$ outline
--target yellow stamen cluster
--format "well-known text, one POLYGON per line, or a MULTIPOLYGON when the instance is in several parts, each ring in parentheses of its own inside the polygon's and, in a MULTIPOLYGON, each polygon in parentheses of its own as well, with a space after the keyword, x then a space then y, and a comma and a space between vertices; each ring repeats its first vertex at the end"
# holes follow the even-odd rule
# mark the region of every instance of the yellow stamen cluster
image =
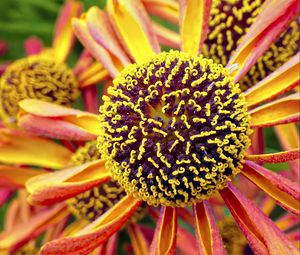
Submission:
POLYGON ((42 100, 48 102, 52 102, 57 104, 69 106, 79 95, 78 84, 76 79, 72 70, 68 68, 65 64, 57 62, 51 58, 46 57, 42 55, 36 55, 16 61, 10 65, 1 77, 0 84, 0 118, 7 123, 14 123, 19 109, 18 102, 27 98, 33 98, 42 100))
MULTIPOLYGON (((218 64, 226 65, 233 52, 240 43, 243 37, 247 32, 249 28, 254 22, 262 7, 265 0, 214 0, 210 16, 208 37, 207 38, 203 50, 203 55, 214 60, 218 64)), ((254 85, 283 64, 299 51, 300 27, 300 18, 294 21, 290 25, 269 48, 262 57, 259 58, 257 62, 243 79, 239 81, 242 90, 254 85)))
POLYGON ((218 225, 219 231, 221 235, 227 254, 238 255, 249 254, 253 254, 252 250, 251 249, 248 245, 248 243, 246 239, 237 225, 235 221, 231 218, 226 218, 221 221, 220 221, 218 225))
POLYGON ((100 109, 101 133, 98 140, 102 156, 106 159, 107 168, 111 170, 112 175, 128 193, 146 201, 149 205, 184 206, 209 198, 214 192, 223 188, 228 180, 239 172, 245 151, 249 146, 250 138, 249 118, 244 97, 240 90, 239 85, 234 83, 227 69, 211 60, 176 51, 162 53, 150 57, 142 62, 127 66, 114 81, 108 92, 109 96, 103 96, 104 104, 100 109))

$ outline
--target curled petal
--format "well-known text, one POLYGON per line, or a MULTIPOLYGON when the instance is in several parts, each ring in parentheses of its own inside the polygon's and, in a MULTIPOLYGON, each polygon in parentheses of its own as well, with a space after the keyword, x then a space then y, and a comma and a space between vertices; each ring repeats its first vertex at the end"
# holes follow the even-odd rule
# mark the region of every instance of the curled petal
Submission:
POLYGON ((271 99, 285 92, 290 90, 294 87, 298 85, 300 80, 299 75, 300 65, 299 61, 300 57, 300 52, 286 63, 254 86, 245 92, 248 108, 271 99))
POLYGON ((148 253, 149 247, 148 247, 149 245, 144 235, 139 226, 140 225, 134 224, 130 224, 128 227, 128 233, 130 237, 134 252, 135 255, 147 255, 148 253))
POLYGON ((275 153, 268 154, 248 155, 246 157, 247 159, 257 163, 257 164, 272 163, 278 163, 285 162, 293 160, 300 158, 300 148, 296 148, 298 149, 292 149, 292 150, 275 153))
POLYGON ((264 127, 287 123, 296 122, 300 120, 299 110, 299 106, 300 102, 299 94, 294 94, 289 96, 275 101, 264 105, 249 111, 251 118, 251 127, 264 127))
POLYGON ((284 208, 295 214, 299 215, 300 188, 298 184, 291 181, 283 177, 268 170, 263 167, 252 162, 247 160, 241 173, 245 176, 270 196, 276 200, 278 204, 279 204, 284 208))
POLYGON ((210 209, 208 204, 205 200, 201 203, 198 203, 193 206, 195 221, 195 228, 197 239, 198 248, 199 254, 204 255, 210 255, 217 254, 224 255, 226 254, 223 243, 210 209))
POLYGON ((72 47, 75 38, 72 30, 71 21, 73 17, 79 17, 82 10, 82 6, 81 2, 73 0, 68 0, 66 4, 63 7, 60 13, 57 21, 53 43, 53 47, 55 51, 55 55, 57 60, 64 62, 66 59, 72 47))
POLYGON ((31 179, 26 183, 26 187, 30 195, 28 199, 31 204, 40 205, 50 205, 59 202, 63 201, 80 193, 90 189, 107 181, 110 180, 110 176, 108 172, 104 166, 104 160, 99 160, 97 161, 90 162, 82 165, 55 172, 42 175, 31 179))
POLYGON ((194 55, 198 55, 201 51, 208 29, 208 24, 210 12, 212 1, 210 0, 179 0, 180 8, 180 25, 182 45, 182 51, 190 53, 194 55))
POLYGON ((229 182, 229 187, 222 190, 220 192, 227 206, 231 212, 236 221, 243 232, 255 254, 266 255, 276 255, 287 254, 294 255, 298 254, 297 248, 286 238, 285 234, 280 231, 273 222, 260 211, 251 201, 246 198, 233 186, 229 182))
POLYGON ((152 28, 150 20, 143 5, 137 0, 108 0, 107 5, 107 10, 111 21, 114 26, 116 32, 119 37, 121 42, 126 48, 131 56, 137 61, 142 60, 152 54, 160 52, 160 47, 154 32, 152 28))
POLYGON ((137 200, 131 196, 127 196, 120 200, 117 204, 102 216, 82 230, 71 236, 52 241, 43 246, 40 255, 55 255, 60 254, 69 255, 80 254, 82 255, 87 254, 97 248, 100 244, 104 242, 124 225, 129 218, 133 215, 139 206, 143 202, 138 200, 137 200))
POLYGON ((40 212, 31 218, 30 220, 16 226, 10 230, 5 232, 0 235, 0 251, 3 254, 9 254, 13 253, 25 244, 30 240, 38 236, 44 231, 50 227, 60 222, 69 215, 69 213, 65 205, 62 204, 52 209, 50 209, 40 212))
POLYGON ((257 17, 255 22, 251 26, 228 63, 228 67, 235 63, 239 64, 239 68, 231 74, 236 77, 234 78, 236 82, 239 80, 249 71, 252 66, 256 61, 265 51, 272 43, 277 37, 286 27, 295 15, 299 12, 299 8, 300 4, 298 0, 270 0, 266 1, 260 13, 257 17))
POLYGON ((162 207, 158 222, 155 231, 154 237, 151 246, 151 254, 159 255, 170 254, 175 254, 176 248, 177 223, 177 213, 176 208, 168 207, 162 207))
POLYGON ((44 167, 55 168, 61 168, 67 166, 71 158, 72 154, 70 151, 63 146, 56 143, 50 140, 32 136, 24 132, 14 130, 6 129, 0 129, 0 162, 7 164, 20 164, 35 165, 44 167))

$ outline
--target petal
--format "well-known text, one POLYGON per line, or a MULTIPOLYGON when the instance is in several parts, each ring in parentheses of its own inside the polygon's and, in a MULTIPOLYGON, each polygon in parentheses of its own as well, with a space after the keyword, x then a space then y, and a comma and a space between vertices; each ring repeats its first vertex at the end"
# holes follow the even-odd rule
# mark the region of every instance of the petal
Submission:
POLYGON ((133 215, 139 206, 142 202, 142 201, 137 200, 131 196, 126 196, 121 200, 111 209, 106 213, 95 221, 79 232, 74 235, 56 240, 55 240, 44 245, 39 255, 52 255, 63 254, 67 255, 82 254, 87 254, 97 248, 100 244, 104 242, 124 225, 129 218, 133 215))
POLYGON ((167 20, 175 24, 179 24, 179 7, 177 2, 173 0, 143 0, 143 3, 146 9, 149 14, 157 16, 163 19, 163 20, 167 20))
POLYGON ((289 96, 275 101, 264 105, 250 111, 249 112, 251 119, 251 127, 264 127, 271 126, 293 122, 296 122, 300 120, 299 110, 299 106, 300 102, 299 94, 294 94, 289 96))
POLYGON ((194 225, 194 218, 192 213, 186 208, 178 208, 177 210, 178 216, 184 220, 186 222, 192 226, 194 225))
POLYGON ((292 124, 280 125, 274 127, 275 131, 284 150, 288 150, 296 148, 300 147, 299 146, 300 137, 299 136, 298 130, 295 124, 291 123, 292 124))
POLYGON ((202 203, 193 204, 193 208, 195 220, 195 228, 197 240, 199 254, 203 255, 226 254, 222 240, 222 239, 218 230, 210 208, 207 202, 203 201, 202 203))
POLYGON ((300 188, 298 184, 291 181, 283 177, 268 170, 263 167, 252 162, 247 160, 242 171, 242 174, 255 184, 270 196, 274 199, 284 208, 298 215, 300 214, 299 210, 300 192, 300 188))
POLYGON ((282 230, 282 231, 286 231, 290 229, 298 224, 299 224, 299 217, 291 214, 285 213, 287 214, 284 214, 278 218, 277 218, 275 222, 278 228, 282 230))
POLYGON ((260 154, 264 153, 265 146, 264 145, 264 138, 263 129, 261 128, 255 128, 254 127, 253 132, 251 139, 251 147, 248 149, 250 150, 252 154, 260 154))
POLYGON ((117 34, 128 51, 131 56, 136 60, 134 61, 142 60, 147 57, 156 53, 160 52, 160 47, 154 32, 152 28, 150 20, 143 5, 137 0, 108 0, 107 5, 107 10, 111 21, 114 27, 117 34))
POLYGON ((243 38, 235 52, 231 58, 227 66, 228 67, 236 63, 239 64, 239 68, 231 74, 236 77, 234 78, 235 82, 239 80, 249 71, 253 64, 255 64, 257 59, 263 54, 277 37, 287 26, 291 20, 297 13, 299 10, 299 0, 270 0, 265 3, 260 13, 253 24, 249 29, 247 33, 243 38))
POLYGON ((35 169, 27 167, 23 167, 4 165, 0 165, 0 185, 1 187, 12 188, 21 188, 25 187, 25 184, 29 179, 38 175, 45 174, 45 171, 39 169, 35 169))
POLYGON ((12 189, 8 188, 0 188, 0 209, 6 201, 13 195, 13 193, 12 189))
POLYGON ((158 39, 158 40, 160 43, 169 47, 176 48, 180 48, 180 38, 179 34, 175 32, 154 22, 153 21, 152 25, 158 39))
POLYGON ((130 237, 131 243, 133 247, 134 254, 137 255, 148 255, 149 245, 144 235, 139 226, 140 225, 134 224, 130 224, 127 229, 128 229, 128 233, 130 237))
POLYGON ((26 54, 27 56, 31 55, 40 54, 43 49, 43 42, 38 38, 34 36, 27 38, 24 44, 25 50, 26 50, 26 54))
POLYGON ((175 254, 176 250, 176 246, 177 224, 177 213, 176 208, 170 207, 162 207, 159 219, 157 223, 153 240, 151 245, 150 254, 160 255, 169 254, 175 254))
POLYGON ((194 255, 196 250, 197 250, 197 244, 194 236, 188 231, 182 227, 180 226, 179 225, 177 230, 178 232, 178 237, 176 243, 177 241, 177 246, 182 253, 180 254, 189 255, 194 255))
POLYGON ((272 163, 280 163, 289 161, 294 160, 300 158, 300 148, 296 148, 298 149, 292 149, 292 150, 275 153, 267 154, 247 155, 246 158, 247 159, 257 163, 257 164, 272 163))
POLYGON ((95 42, 88 30, 87 25, 85 20, 85 16, 82 16, 81 19, 76 19, 78 18, 73 19, 72 23, 74 32, 76 36, 87 50, 100 62, 103 64, 103 65, 107 70, 112 77, 116 77, 119 72, 122 68, 122 67, 117 59, 113 59, 109 51, 108 51, 103 47, 95 42))
POLYGON ((180 23, 182 51, 195 55, 197 55, 201 52, 202 46, 206 37, 208 30, 208 24, 210 12, 212 1, 210 0, 179 0, 180 8, 180 23))
POLYGON ((252 107, 267 100, 269 100, 287 91, 289 91, 294 87, 298 85, 300 80, 299 77, 300 64, 299 62, 300 56, 300 52, 286 63, 254 86, 249 89, 245 92, 248 107, 252 107))
POLYGON ((104 164, 104 160, 99 160, 87 163, 82 165, 55 172, 42 175, 31 179, 26 183, 26 187, 30 195, 28 200, 31 204, 38 205, 50 205, 54 203, 60 202, 77 195, 82 192, 83 192, 110 180, 110 176, 109 172, 105 169, 104 164))
POLYGON ((61 168, 67 166, 70 161, 72 154, 70 151, 63 146, 50 140, 32 136, 24 132, 7 129, 0 129, 0 162, 7 164, 16 164, 35 165, 43 167, 54 168, 61 168))
POLYGON ((61 221, 69 215, 69 213, 65 205, 58 205, 60 206, 40 212, 33 217, 28 221, 23 223, 16 226, 11 230, 4 233, 0 235, 0 252, 7 251, 3 254, 10 254, 17 250, 25 244, 30 240, 36 237, 48 228, 61 221))
POLYGON ((86 110, 91 113, 97 114, 99 111, 98 101, 97 86, 90 86, 92 87, 87 87, 83 89, 82 90, 82 94, 83 100, 85 107, 86 110))
POLYGON ((53 47, 55 51, 55 55, 57 60, 64 62, 66 59, 73 45, 74 41, 74 35, 72 29, 71 22, 72 18, 77 17, 79 17, 82 10, 82 4, 78 1, 72 0, 70 0, 66 2, 61 11, 57 20, 53 42, 53 47))

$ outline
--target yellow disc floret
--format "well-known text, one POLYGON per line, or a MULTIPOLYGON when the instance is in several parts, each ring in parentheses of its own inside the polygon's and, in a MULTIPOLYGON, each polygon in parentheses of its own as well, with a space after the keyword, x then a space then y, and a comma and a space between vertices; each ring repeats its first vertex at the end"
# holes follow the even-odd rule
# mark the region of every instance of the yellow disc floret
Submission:
POLYGON ((243 93, 239 90, 239 85, 234 83, 227 69, 211 60, 176 51, 171 51, 152 56, 141 62, 127 66, 114 81, 108 92, 109 96, 104 96, 104 105, 100 108, 101 134, 98 140, 102 156, 106 159, 107 168, 111 171, 112 175, 128 193, 146 201, 149 205, 180 206, 186 206, 210 197, 212 193, 223 188, 228 180, 239 172, 245 151, 248 147, 250 142, 249 136, 250 132, 248 113, 243 93))
POLYGON ((19 109, 18 102, 24 99, 29 98, 39 99, 48 102, 52 102, 57 104, 69 106, 79 95, 78 84, 75 76, 72 70, 68 68, 65 64, 57 62, 53 59, 42 55, 36 55, 16 61, 10 65, 1 77, 0 84, 0 118, 7 123, 14 123, 19 109))

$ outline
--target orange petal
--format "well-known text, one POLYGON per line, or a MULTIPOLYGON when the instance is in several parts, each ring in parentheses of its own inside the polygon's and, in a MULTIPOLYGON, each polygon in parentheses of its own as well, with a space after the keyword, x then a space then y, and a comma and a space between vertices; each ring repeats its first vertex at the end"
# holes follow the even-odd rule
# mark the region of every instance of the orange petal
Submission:
POLYGON ((287 123, 296 122, 300 120, 299 109, 300 101, 299 94, 294 94, 289 96, 275 101, 264 105, 250 111, 249 111, 251 118, 251 127, 264 127, 287 123))
POLYGON ((37 214, 28 221, 18 225, 9 231, 7 231, 0 235, 0 252, 3 254, 15 254, 14 252, 24 245, 30 240, 36 237, 51 226, 61 221, 69 215, 69 213, 65 205, 63 204, 52 209, 48 209, 37 214))
POLYGON ((210 12, 212 1, 210 0, 179 0, 180 8, 180 25, 182 45, 182 51, 195 55, 198 55, 201 51, 208 29, 208 24, 210 12))
POLYGON ((54 203, 60 202, 77 195, 82 192, 86 191, 107 181, 110 180, 110 175, 103 165, 105 164, 104 160, 97 160, 97 161, 86 163, 80 166, 70 168, 52 173, 45 174, 31 179, 26 183, 26 187, 30 195, 28 199, 31 204, 40 205, 50 205, 54 203))
POLYGON ((168 207, 162 207, 159 219, 156 228, 153 240, 151 246, 151 250, 150 254, 160 255, 169 254, 175 254, 176 250, 176 246, 177 224, 177 213, 176 208, 168 207))
POLYGON ((129 53, 136 61, 144 59, 150 55, 160 52, 160 47, 154 32, 152 28, 150 20, 143 5, 139 1, 135 0, 107 0, 107 9, 109 16, 117 34, 121 40, 121 43, 125 46, 129 53))
POLYGON ((63 8, 60 13, 57 21, 53 43, 53 47, 55 51, 55 56, 58 61, 64 62, 66 59, 72 47, 74 42, 74 38, 75 38, 72 30, 71 21, 73 17, 79 17, 82 10, 82 6, 81 2, 73 0, 69 0, 63 7, 63 8))
POLYGON ((226 254, 223 243, 212 214, 209 206, 207 202, 203 201, 202 203, 198 203, 193 206, 195 221, 195 228, 197 240, 199 254, 203 255, 226 254))
POLYGON ((152 25, 158 39, 158 40, 160 43, 169 47, 176 48, 180 48, 180 38, 179 34, 165 27, 154 22, 153 21, 152 25))
POLYGON ((139 226, 140 225, 134 224, 130 224, 128 227, 128 233, 130 237, 131 243, 133 247, 134 253, 136 255, 148 255, 149 245, 144 235, 139 226))
POLYGON ((111 209, 106 213, 95 221, 82 230, 73 235, 69 237, 62 238, 48 243, 41 249, 40 255, 53 255, 62 254, 66 255, 83 254, 87 254, 95 249, 102 243, 108 240, 108 238, 121 228, 134 213, 142 202, 142 201, 137 200, 131 196, 126 196, 121 200, 111 209))
POLYGON ((231 74, 236 77, 233 80, 238 81, 249 71, 253 64, 255 64, 258 58, 263 54, 282 31, 286 28, 289 23, 299 10, 299 0, 270 0, 265 3, 260 13, 253 24, 249 29, 249 30, 242 40, 235 52, 231 58, 227 66, 228 67, 236 63, 239 64, 238 69, 231 74))
POLYGON ((246 198, 233 186, 229 182, 229 187, 222 190, 220 192, 227 206, 231 212, 236 221, 243 232, 255 254, 266 255, 273 255, 286 254, 295 255, 299 253, 296 247, 286 238, 285 234, 280 231, 273 222, 260 211, 251 201, 246 198))
POLYGON ((29 179, 38 175, 44 174, 47 172, 39 169, 35 169, 27 167, 23 167, 4 165, 0 165, 0 185, 1 187, 12 188, 21 188, 25 187, 25 184, 29 179))
POLYGON ((70 151, 63 146, 56 143, 50 140, 32 136, 24 132, 7 129, 0 129, 0 162, 7 164, 19 164, 34 165, 51 168, 61 168, 66 166, 69 162, 71 158, 72 154, 70 151))
POLYGON ((298 224, 299 224, 299 217, 291 214, 286 213, 286 214, 281 215, 280 217, 276 219, 275 224, 276 222, 277 227, 283 231, 286 231, 290 229, 298 224))
POLYGON ((167 20, 175 24, 179 24, 179 7, 177 2, 173 0, 143 0, 143 3, 146 9, 149 14, 157 16, 165 20, 167 20))
POLYGON ((247 160, 242 171, 242 174, 255 184, 270 196, 274 199, 284 208, 295 214, 299 215, 300 213, 299 209, 300 193, 300 188, 298 184, 291 181, 287 179, 280 175, 276 174, 253 162, 247 160))
POLYGON ((257 164, 272 163, 278 163, 285 162, 293 160, 300 158, 300 148, 296 148, 298 149, 292 149, 292 150, 275 153, 267 154, 247 155, 246 158, 247 159, 257 163, 257 164))
POLYGON ((298 85, 300 80, 299 75, 300 65, 299 61, 300 57, 300 52, 286 63, 254 86, 249 89, 245 92, 248 108, 256 105, 267 100, 269 100, 285 92, 290 90, 294 87, 298 85))

